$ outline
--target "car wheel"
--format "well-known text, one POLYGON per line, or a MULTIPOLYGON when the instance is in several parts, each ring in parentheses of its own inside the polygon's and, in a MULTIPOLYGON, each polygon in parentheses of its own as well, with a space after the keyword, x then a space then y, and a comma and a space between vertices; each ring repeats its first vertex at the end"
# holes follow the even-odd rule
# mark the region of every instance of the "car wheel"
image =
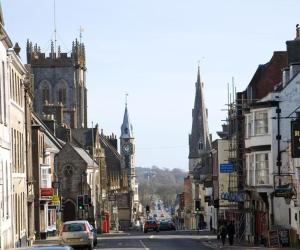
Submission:
POLYGON ((147 233, 147 230, 144 230, 144 233, 147 233))
POLYGON ((159 230, 159 229, 157 229, 156 231, 158 234, 159 230))

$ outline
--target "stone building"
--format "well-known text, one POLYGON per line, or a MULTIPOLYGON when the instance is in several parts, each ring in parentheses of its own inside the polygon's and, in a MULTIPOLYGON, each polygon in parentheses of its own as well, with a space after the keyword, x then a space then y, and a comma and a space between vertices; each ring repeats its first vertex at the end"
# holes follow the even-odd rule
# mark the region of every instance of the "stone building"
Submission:
POLYGON ((89 154, 83 148, 75 146, 71 141, 71 134, 70 137, 59 153, 57 160, 58 164, 57 169, 58 178, 60 182, 60 194, 63 198, 63 207, 62 220, 65 221, 81 219, 89 220, 90 223, 96 227, 98 227, 96 217, 96 199, 95 195, 97 171, 99 171, 99 167, 89 154), (79 195, 83 195, 87 197, 84 202, 84 207, 79 207, 77 200, 79 195))
POLYGON ((122 126, 121 125, 120 148, 121 156, 123 160, 124 168, 127 173, 128 179, 128 188, 129 210, 129 225, 131 225, 138 219, 135 216, 134 211, 137 211, 139 206, 138 189, 138 184, 136 180, 135 167, 135 140, 133 134, 133 128, 129 118, 128 108, 126 101, 125 109, 122 126))
POLYGON ((197 80, 195 84, 196 89, 195 96, 194 107, 192 113, 192 126, 191 133, 189 136, 189 177, 186 178, 185 187, 186 192, 192 192, 189 195, 185 193, 185 197, 190 195, 192 199, 185 199, 185 227, 188 229, 197 229, 199 222, 204 223, 204 222, 208 223, 210 219, 205 208, 205 194, 200 189, 204 189, 204 185, 207 178, 211 173, 211 169, 209 161, 209 155, 211 148, 211 137, 208 131, 208 122, 207 117, 208 113, 204 101, 203 82, 201 82, 200 73, 200 66, 198 69, 197 80))
POLYGON ((51 53, 47 56, 41 52, 37 44, 33 45, 31 42, 27 41, 27 63, 31 65, 32 71, 34 75, 34 110, 42 119, 44 114, 53 114, 58 125, 65 124, 71 128, 87 128, 87 99, 86 76, 86 70, 85 49, 84 44, 77 41, 73 42, 71 56, 66 53, 62 53, 59 47, 57 52, 52 41, 51 48, 51 53))
POLYGON ((11 164, 11 152, 10 129, 10 115, 9 117, 10 109, 10 93, 9 74, 7 62, 7 49, 14 47, 9 37, 4 28, 4 22, 1 5, 0 6, 0 38, 1 36, 0 45, 0 69, 1 73, 0 86, 0 249, 14 248, 14 244, 12 218, 13 214, 11 205, 13 197, 11 193, 12 189, 12 182, 10 177, 12 173, 11 164))
POLYGON ((97 123, 96 126, 92 128, 84 128, 72 129, 71 132, 72 137, 72 141, 76 146, 81 147, 86 150, 89 154, 95 161, 99 167, 99 169, 95 171, 95 205, 96 223, 99 231, 101 231, 101 215, 107 206, 107 175, 105 160, 105 154, 104 149, 101 145, 101 140, 97 123))
POLYGON ((13 224, 13 235, 15 247, 27 246, 28 225, 27 208, 27 181, 26 151, 25 134, 26 130, 25 125, 25 107, 24 82, 27 72, 18 55, 19 49, 17 43, 14 49, 9 49, 7 53, 8 57, 8 66, 10 89, 10 128, 11 146, 12 194, 12 210, 13 214, 12 218, 13 224))
POLYGON ((58 181, 57 174, 57 156, 63 146, 61 141, 56 138, 41 119, 37 115, 33 114, 32 117, 32 157, 33 169, 34 191, 34 218, 36 237, 37 238, 45 239, 47 236, 55 234, 59 230, 56 223, 60 220, 58 212, 60 208, 59 202, 57 202, 58 195, 58 189, 52 184, 58 181))

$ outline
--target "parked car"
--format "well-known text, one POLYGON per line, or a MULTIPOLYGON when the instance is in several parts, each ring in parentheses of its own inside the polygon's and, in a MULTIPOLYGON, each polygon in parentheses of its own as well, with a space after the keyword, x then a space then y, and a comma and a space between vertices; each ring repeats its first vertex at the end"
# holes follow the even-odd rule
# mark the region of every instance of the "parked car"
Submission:
POLYGON ((90 250, 92 250, 94 245, 94 234, 92 230, 92 228, 89 222, 85 220, 78 220, 76 221, 70 221, 63 223, 60 233, 59 238, 59 244, 62 245, 66 245, 74 247, 85 247, 89 249, 90 250))
POLYGON ((159 228, 161 231, 166 230, 164 231, 176 230, 176 227, 174 222, 170 220, 161 220, 160 223, 159 228))
POLYGON ((144 225, 144 233, 146 233, 150 230, 154 231, 159 232, 159 225, 157 221, 153 220, 147 220, 144 225))

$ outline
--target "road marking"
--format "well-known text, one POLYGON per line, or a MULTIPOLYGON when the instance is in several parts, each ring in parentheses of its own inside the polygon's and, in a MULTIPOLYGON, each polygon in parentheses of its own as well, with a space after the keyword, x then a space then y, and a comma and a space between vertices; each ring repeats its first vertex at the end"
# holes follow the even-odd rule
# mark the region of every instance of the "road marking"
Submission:
POLYGON ((150 250, 150 249, 146 247, 146 245, 142 242, 144 241, 140 240, 141 245, 143 246, 145 250, 150 250))

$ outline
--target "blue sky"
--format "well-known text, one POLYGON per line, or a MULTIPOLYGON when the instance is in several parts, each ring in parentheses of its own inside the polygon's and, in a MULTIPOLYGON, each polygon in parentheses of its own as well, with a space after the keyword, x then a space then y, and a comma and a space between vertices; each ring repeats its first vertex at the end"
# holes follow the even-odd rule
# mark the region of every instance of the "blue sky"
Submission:
MULTIPOLYGON (((197 62, 201 60, 201 77, 204 82, 205 99, 209 117, 209 129, 215 139, 226 114, 223 110, 227 101, 227 84, 234 77, 237 91, 243 91, 250 81, 258 65, 269 61, 274 50, 285 50, 285 41, 295 38, 295 24, 300 23, 299 0, 213 0, 209 1, 193 0, 91 0, 84 1, 74 0, 56 0, 56 17, 58 40, 63 52, 70 51, 72 41, 79 36, 80 25, 84 28, 83 37, 87 53, 88 120, 90 125, 92 121, 99 124, 106 134, 114 133, 119 136, 124 111, 125 93, 129 93, 128 106, 136 140, 136 165, 147 167, 154 165, 161 167, 188 169, 188 135, 191 129, 197 67, 197 62)), ((25 64, 26 38, 38 43, 43 51, 49 52, 54 29, 53 0, 1 0, 6 29, 13 42, 19 42, 22 49, 22 59, 25 64)))

